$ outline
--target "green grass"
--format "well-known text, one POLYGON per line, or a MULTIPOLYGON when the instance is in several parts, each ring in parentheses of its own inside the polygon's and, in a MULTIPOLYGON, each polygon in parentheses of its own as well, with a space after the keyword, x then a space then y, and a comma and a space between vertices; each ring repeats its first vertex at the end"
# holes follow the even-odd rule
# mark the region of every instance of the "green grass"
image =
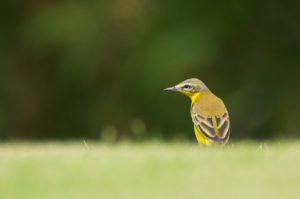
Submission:
POLYGON ((263 144, 248 142, 230 144, 223 148, 201 148, 195 144, 187 143, 163 143, 157 142, 135 143, 123 143, 108 144, 88 142, 88 146, 80 142, 24 143, 0 143, 0 199, 7 199, 88 199, 113 199, 117 198, 144 199, 168 198, 175 199, 200 199, 234 199, 261 198, 265 199, 300 198, 300 142, 286 142, 278 142, 263 144))

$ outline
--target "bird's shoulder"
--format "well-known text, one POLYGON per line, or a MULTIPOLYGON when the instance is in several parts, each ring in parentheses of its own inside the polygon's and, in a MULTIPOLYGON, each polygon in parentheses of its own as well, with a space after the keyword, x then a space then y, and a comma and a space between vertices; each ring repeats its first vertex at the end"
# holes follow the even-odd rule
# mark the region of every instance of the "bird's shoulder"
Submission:
POLYGON ((227 111, 225 105, 221 99, 216 96, 212 93, 211 92, 207 92, 195 99, 191 107, 191 113, 196 113, 201 115, 205 117, 217 116, 219 117, 223 115, 228 112, 227 111))

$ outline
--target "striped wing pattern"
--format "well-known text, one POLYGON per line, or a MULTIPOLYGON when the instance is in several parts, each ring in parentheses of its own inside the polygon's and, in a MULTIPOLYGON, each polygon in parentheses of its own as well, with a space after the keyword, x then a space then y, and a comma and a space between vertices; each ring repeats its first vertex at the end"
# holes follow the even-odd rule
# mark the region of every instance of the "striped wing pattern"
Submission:
POLYGON ((230 123, 228 113, 226 112, 220 117, 217 116, 207 117, 206 118, 196 113, 192 113, 192 117, 194 124, 197 129, 204 137, 213 142, 227 142, 230 132, 230 123))

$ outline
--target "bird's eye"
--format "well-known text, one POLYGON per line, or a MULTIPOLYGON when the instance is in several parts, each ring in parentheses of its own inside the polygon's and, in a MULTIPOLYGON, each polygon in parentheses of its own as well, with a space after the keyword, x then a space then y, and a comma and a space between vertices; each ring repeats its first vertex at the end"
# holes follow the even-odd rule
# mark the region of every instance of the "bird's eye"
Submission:
POLYGON ((187 89, 191 89, 191 86, 189 85, 184 85, 184 88, 187 89))

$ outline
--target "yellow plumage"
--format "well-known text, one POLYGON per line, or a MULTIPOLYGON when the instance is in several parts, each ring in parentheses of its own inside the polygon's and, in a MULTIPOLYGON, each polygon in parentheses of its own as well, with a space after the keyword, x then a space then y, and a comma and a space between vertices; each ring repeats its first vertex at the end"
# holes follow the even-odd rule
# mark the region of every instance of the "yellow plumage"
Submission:
POLYGON ((184 81, 173 87, 168 88, 164 90, 171 90, 180 92, 188 96, 191 100, 191 115, 194 125, 194 129, 197 140, 200 144, 206 145, 217 144, 226 144, 229 138, 230 132, 230 125, 229 116, 225 106, 222 100, 214 95, 206 86, 203 82, 195 78, 193 78, 184 81))

